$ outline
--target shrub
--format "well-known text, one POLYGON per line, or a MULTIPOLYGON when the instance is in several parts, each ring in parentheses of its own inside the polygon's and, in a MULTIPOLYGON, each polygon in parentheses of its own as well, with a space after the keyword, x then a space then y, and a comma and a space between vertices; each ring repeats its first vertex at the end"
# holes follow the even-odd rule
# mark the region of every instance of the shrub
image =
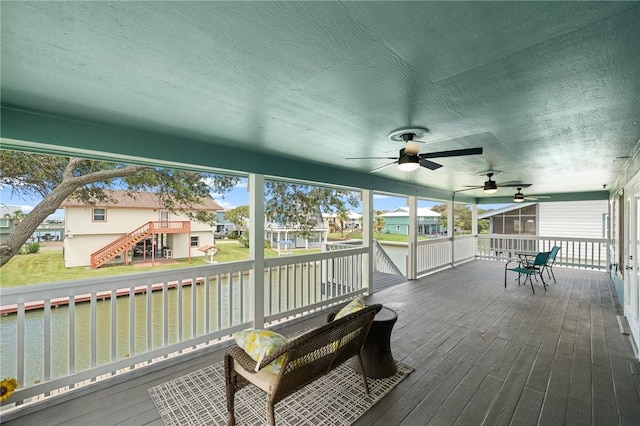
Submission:
POLYGON ((244 247, 248 248, 249 246, 249 233, 250 232, 246 231, 243 233, 238 237, 237 237, 240 244, 244 247))
POLYGON ((232 239, 236 239, 240 238, 240 234, 241 235, 237 230, 232 230, 228 232, 227 237, 227 238, 232 239))
POLYGON ((29 243, 22 246, 21 252, 25 254, 31 254, 36 253, 38 252, 40 248, 40 244, 35 242, 31 243, 29 243))

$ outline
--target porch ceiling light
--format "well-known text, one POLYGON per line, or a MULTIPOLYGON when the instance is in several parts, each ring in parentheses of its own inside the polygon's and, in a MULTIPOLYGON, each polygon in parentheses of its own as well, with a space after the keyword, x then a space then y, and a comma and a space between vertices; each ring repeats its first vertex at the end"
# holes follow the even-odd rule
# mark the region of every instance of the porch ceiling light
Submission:
POLYGON ((484 193, 491 194, 492 194, 496 193, 498 189, 497 184, 496 182, 490 179, 484 183, 484 187, 483 189, 484 193))
POLYGON ((403 155, 399 158, 398 165, 398 169, 402 171, 414 171, 420 167, 419 157, 414 155, 403 155))
POLYGON ((517 203, 520 203, 524 201, 524 195, 521 191, 521 187, 520 189, 519 187, 517 193, 514 194, 513 201, 517 203))

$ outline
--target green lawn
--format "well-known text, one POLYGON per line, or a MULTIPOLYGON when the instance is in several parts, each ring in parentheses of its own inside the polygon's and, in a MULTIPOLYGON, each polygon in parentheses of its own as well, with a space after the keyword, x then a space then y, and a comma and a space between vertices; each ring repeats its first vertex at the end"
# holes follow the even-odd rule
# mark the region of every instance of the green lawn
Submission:
MULTIPOLYGON (((152 267, 116 266, 105 266, 95 270, 85 267, 65 268, 62 257, 62 249, 46 249, 34 254, 22 255, 16 255, 6 264, 0 268, 0 287, 10 287, 49 282, 63 281, 88 278, 154 271, 206 264, 203 258, 192 258, 190 263, 185 259, 177 259, 178 264, 156 266, 152 267)), ((219 263, 249 259, 249 249, 241 246, 237 241, 226 241, 217 243, 219 249, 213 259, 219 263)), ((319 248, 308 250, 295 250, 293 254, 304 254, 321 252, 319 248)), ((278 251, 269 248, 265 250, 265 257, 278 257, 278 251)))

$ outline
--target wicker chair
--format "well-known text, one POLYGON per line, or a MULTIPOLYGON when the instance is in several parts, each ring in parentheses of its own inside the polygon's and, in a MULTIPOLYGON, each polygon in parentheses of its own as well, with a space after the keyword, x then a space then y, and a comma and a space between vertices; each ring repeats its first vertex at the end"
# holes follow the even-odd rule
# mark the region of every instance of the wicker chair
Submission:
MULTIPOLYGON (((224 363, 225 369, 228 425, 235 425, 234 402, 236 391, 250 383, 255 385, 267 394, 267 411, 271 426, 275 425, 274 405, 278 402, 317 378, 326 374, 353 356, 358 356, 364 382, 364 388, 368 395, 369 391, 361 356, 361 351, 375 315, 381 310, 382 306, 377 303, 312 330, 292 340, 264 359, 261 366, 265 366, 283 354, 285 358, 279 374, 270 373, 262 368, 255 373, 256 362, 248 356, 244 350, 235 344, 226 351, 224 363)), ((328 316, 331 320, 335 315, 334 311, 328 316)))

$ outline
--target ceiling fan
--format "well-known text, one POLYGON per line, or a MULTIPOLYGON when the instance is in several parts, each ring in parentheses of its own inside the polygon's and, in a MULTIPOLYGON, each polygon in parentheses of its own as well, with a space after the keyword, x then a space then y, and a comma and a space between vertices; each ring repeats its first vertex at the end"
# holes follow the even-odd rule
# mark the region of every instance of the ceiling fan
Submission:
POLYGON ((344 158, 349 160, 358 159, 382 159, 395 160, 371 171, 370 173, 376 172, 384 168, 393 164, 398 164, 398 168, 402 171, 413 171, 420 167, 424 167, 430 170, 435 170, 443 166, 438 163, 428 160, 431 158, 439 158, 482 154, 484 149, 480 147, 475 148, 452 150, 424 153, 419 153, 419 148, 415 150, 416 146, 412 142, 424 143, 415 138, 426 134, 429 130, 422 128, 415 129, 403 129, 392 132, 389 136, 390 139, 396 141, 404 141, 406 145, 405 148, 400 149, 398 157, 350 157, 344 158))
MULTIPOLYGON (((514 194, 520 198, 519 193, 523 196, 522 200, 524 200, 524 194, 521 193, 521 189, 529 187, 533 184, 529 184, 518 182, 510 182, 498 183, 491 178, 495 175, 493 174, 499 174, 503 171, 494 170, 479 173, 479 175, 486 175, 489 179, 481 186, 466 186, 466 189, 460 190, 463 191, 475 189, 483 189, 484 192, 488 194, 493 194, 497 192, 498 188, 507 187, 512 187, 518 189, 518 193, 514 194)), ((514 202, 516 197, 514 196, 514 202)))
POLYGON ((518 203, 522 202, 526 200, 537 200, 541 198, 552 198, 549 196, 525 196, 521 191, 522 187, 517 187, 517 191, 514 195, 513 200, 514 202, 518 203))

